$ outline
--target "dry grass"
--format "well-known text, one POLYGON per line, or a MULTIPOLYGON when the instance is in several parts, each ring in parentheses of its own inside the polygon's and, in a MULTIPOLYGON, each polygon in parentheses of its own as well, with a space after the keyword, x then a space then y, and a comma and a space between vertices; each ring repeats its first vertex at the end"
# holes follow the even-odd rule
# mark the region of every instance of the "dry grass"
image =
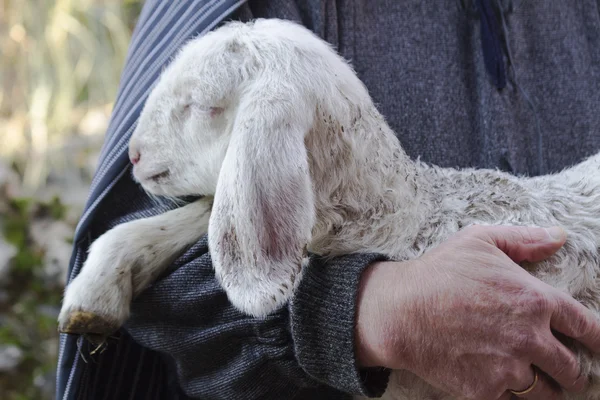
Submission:
POLYGON ((139 2, 135 0, 2 0, 0 8, 0 52, 2 56, 0 67, 0 157, 16 163, 27 188, 36 188, 44 185, 52 169, 66 167, 60 164, 63 157, 52 157, 63 149, 70 148, 74 137, 88 137, 102 134, 114 99, 134 20, 139 10, 139 2))
POLYGON ((60 259, 59 268, 67 268, 60 253, 69 253, 69 247, 59 240, 56 248, 48 249, 44 243, 55 236, 47 227, 56 227, 66 237, 78 217, 70 205, 81 206, 82 197, 73 202, 67 194, 74 188, 85 195, 116 93, 132 29, 140 8, 140 0, 0 0, 0 164, 10 165, 17 173, 17 192, 5 190, 0 182, 0 235, 16 252, 7 273, 0 277, 0 350, 9 346, 20 349, 21 355, 20 363, 8 371, 0 371, 0 400, 44 400, 53 398, 55 369, 57 353, 56 316, 60 301, 63 272, 59 278, 50 278, 46 258, 60 259), (40 198, 58 189, 59 198, 50 202, 40 198))

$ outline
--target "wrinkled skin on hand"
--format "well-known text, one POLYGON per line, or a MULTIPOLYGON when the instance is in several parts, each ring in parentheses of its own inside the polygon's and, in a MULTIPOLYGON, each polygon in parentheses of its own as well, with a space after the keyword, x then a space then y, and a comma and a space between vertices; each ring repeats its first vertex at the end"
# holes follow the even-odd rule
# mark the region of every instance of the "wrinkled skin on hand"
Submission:
POLYGON ((456 234, 439 246, 413 261, 376 263, 366 270, 361 281, 357 314, 357 360, 361 366, 379 366, 410 371, 436 387, 458 398, 473 399, 512 399, 509 389, 520 391, 529 387, 534 379, 533 364, 541 372, 534 390, 525 396, 529 399, 550 400, 563 398, 562 389, 576 393, 586 388, 587 378, 580 375, 577 361, 572 352, 556 339, 551 329, 575 339, 593 351, 600 352, 600 324, 592 313, 573 299, 530 275, 516 263, 524 261, 541 261, 556 252, 566 241, 565 233, 557 228, 548 229, 519 227, 471 227, 456 234))

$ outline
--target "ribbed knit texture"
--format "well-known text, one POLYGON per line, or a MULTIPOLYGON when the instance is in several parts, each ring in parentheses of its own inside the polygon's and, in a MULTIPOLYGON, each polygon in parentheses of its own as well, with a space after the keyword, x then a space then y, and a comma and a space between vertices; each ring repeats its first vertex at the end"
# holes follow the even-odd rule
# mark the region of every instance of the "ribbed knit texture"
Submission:
POLYGON ((314 257, 311 261, 311 267, 307 270, 295 296, 291 303, 291 324, 296 356, 302 368, 309 372, 318 380, 344 391, 349 391, 377 397, 382 395, 387 385, 389 370, 377 368, 359 371, 356 367, 355 351, 355 311, 358 286, 361 274, 366 266, 378 261, 386 261, 386 257, 378 255, 351 255, 328 261, 314 257))

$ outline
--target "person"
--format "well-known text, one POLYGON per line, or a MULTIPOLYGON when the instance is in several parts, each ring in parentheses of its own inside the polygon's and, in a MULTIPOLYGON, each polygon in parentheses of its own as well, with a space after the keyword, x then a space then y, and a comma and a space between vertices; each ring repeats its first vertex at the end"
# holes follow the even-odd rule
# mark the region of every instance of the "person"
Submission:
MULTIPOLYGON (((214 278, 205 237, 178 259, 168 273, 133 302, 131 319, 101 353, 80 338, 61 335, 56 399, 348 399, 352 393, 378 397, 386 388, 390 368, 408 370, 450 393, 472 399, 509 399, 514 396, 540 400, 561 399, 561 390, 576 392, 587 386, 574 357, 553 335, 553 330, 574 339, 596 352, 600 350, 600 323, 579 303, 527 274, 517 264, 524 260, 544 260, 565 242, 565 233, 558 228, 508 227, 477 227, 462 231, 415 261, 391 262, 376 254, 354 254, 327 261, 315 256, 289 306, 262 320, 242 315, 231 306, 214 278)), ((182 0, 175 2, 148 0, 144 5, 132 41, 119 92, 85 213, 78 227, 70 271, 71 279, 81 269, 88 246, 96 237, 117 224, 165 211, 132 182, 127 161, 127 141, 147 96, 161 69, 186 40, 213 28, 227 19, 286 18, 302 23, 335 46, 351 62, 410 156, 443 166, 497 168, 517 174, 538 175, 561 170, 600 150, 600 4, 596 1, 565 2, 561 0, 535 2, 496 0, 468 0, 440 2, 381 0, 182 0)))

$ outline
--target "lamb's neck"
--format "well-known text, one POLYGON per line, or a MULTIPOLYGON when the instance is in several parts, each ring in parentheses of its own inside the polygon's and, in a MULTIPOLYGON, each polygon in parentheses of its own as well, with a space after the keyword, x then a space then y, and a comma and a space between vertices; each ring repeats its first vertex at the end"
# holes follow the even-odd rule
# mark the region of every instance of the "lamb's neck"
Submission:
POLYGON ((558 175, 528 179, 520 178, 495 170, 456 169, 431 166, 411 159, 404 151, 395 135, 374 106, 370 105, 350 109, 348 116, 340 115, 336 118, 326 115, 317 123, 314 134, 309 136, 307 145, 311 155, 311 173, 314 180, 315 200, 317 216, 310 250, 320 254, 337 255, 358 252, 378 252, 399 260, 416 257, 463 227, 473 224, 504 223, 513 225, 517 219, 519 223, 535 226, 561 225, 576 230, 597 231, 598 202, 593 194, 600 191, 600 179, 596 179, 600 158, 600 154, 558 175), (579 211, 577 223, 560 209, 553 209, 556 202, 547 199, 563 198, 562 204, 571 204, 579 211), (582 223, 581 213, 589 214, 590 227, 582 223), (568 198, 561 197, 566 190, 570 194, 568 198))
POLYGON ((420 176, 423 165, 410 159, 404 151, 395 135, 375 106, 358 109, 358 117, 344 123, 324 118, 317 134, 312 136, 311 151, 311 172, 316 183, 315 192, 317 223, 314 229, 312 252, 334 255, 367 250, 389 253, 390 242, 389 238, 392 234, 399 247, 405 247, 413 242, 420 231, 423 217, 430 213, 422 208, 431 203, 423 198, 430 196, 427 184, 420 176), (400 225, 395 232, 389 232, 392 219, 400 225), (368 250, 364 248, 364 242, 369 244, 368 250), (329 132, 323 135, 323 129, 329 132), (326 142, 316 143, 322 139, 326 142))

